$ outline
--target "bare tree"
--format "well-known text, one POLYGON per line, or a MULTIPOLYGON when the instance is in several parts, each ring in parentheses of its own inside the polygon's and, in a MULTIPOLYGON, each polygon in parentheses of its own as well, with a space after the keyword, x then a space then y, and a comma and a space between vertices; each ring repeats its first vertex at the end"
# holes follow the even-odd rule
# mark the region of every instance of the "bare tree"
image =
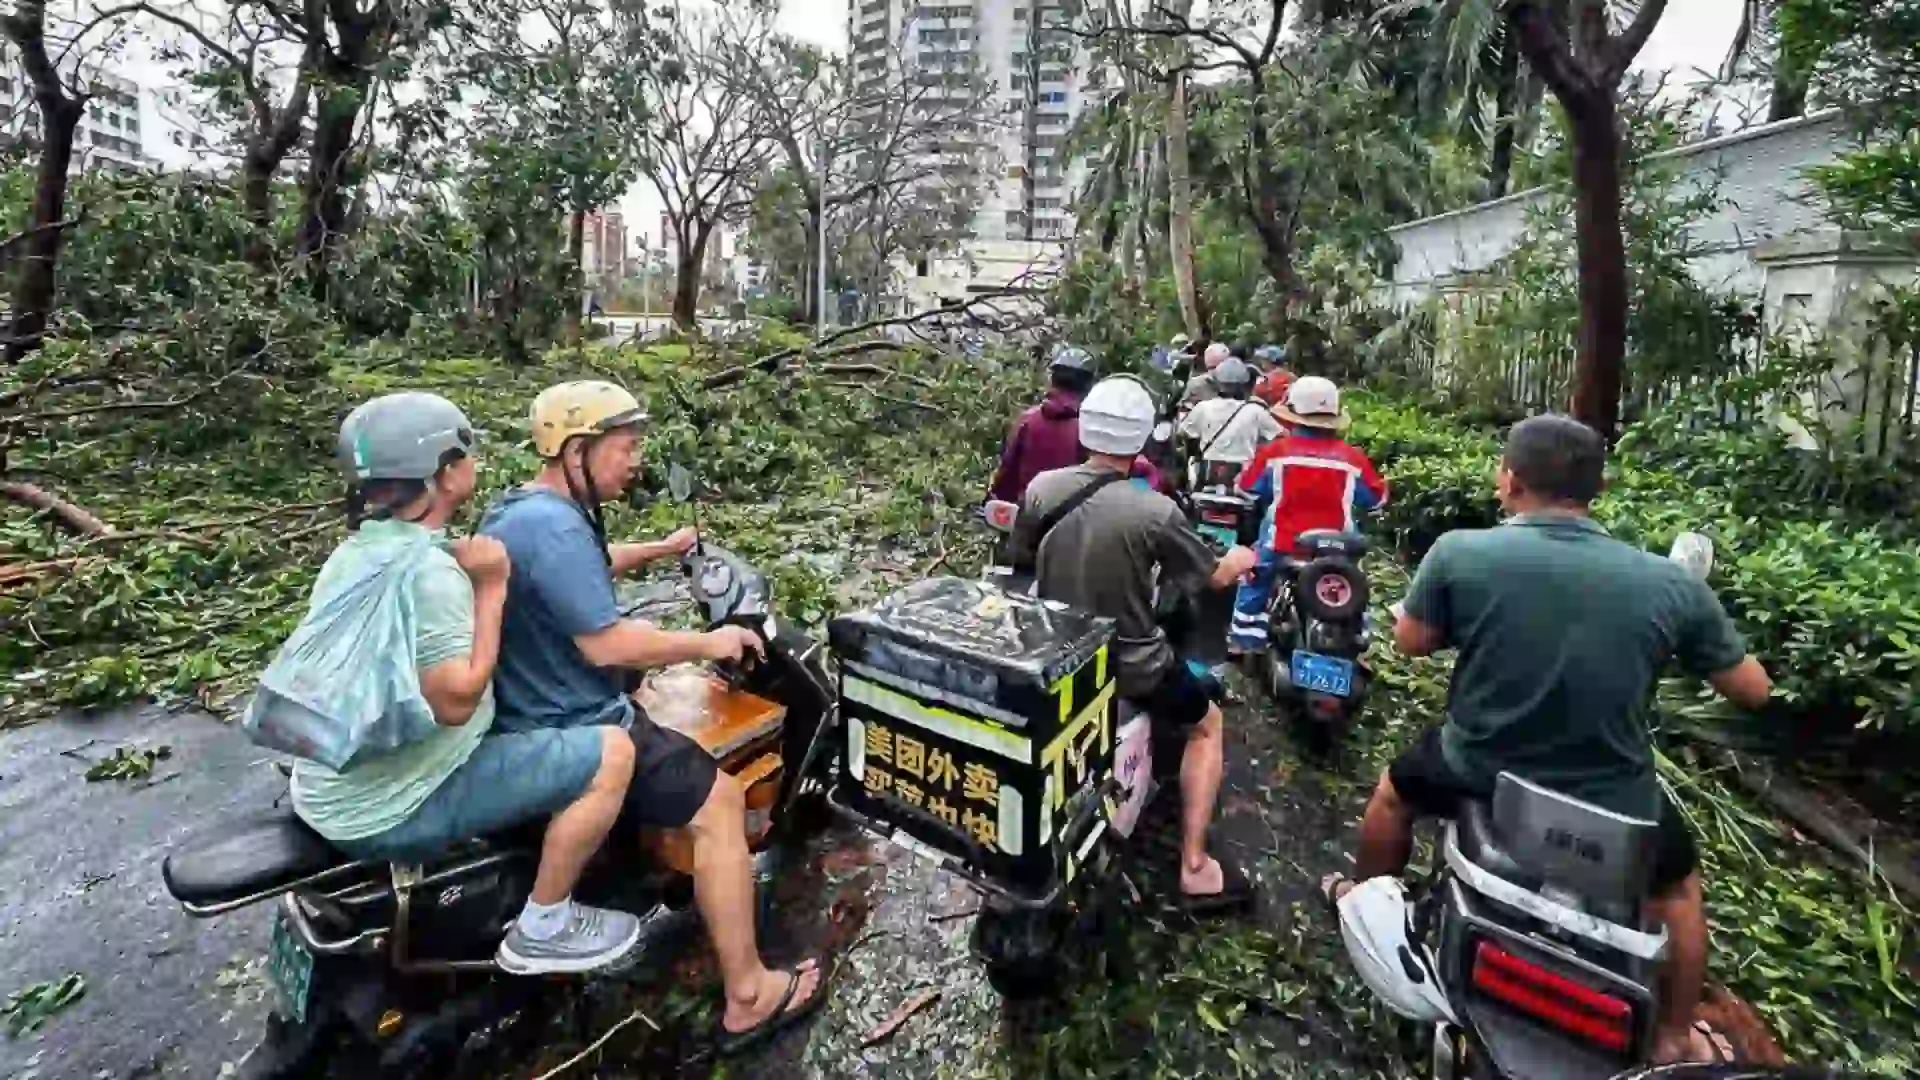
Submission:
POLYGON ((13 296, 11 329, 5 345, 6 361, 16 363, 43 342, 56 297, 57 265, 64 233, 79 222, 66 217, 66 196, 74 149, 74 133, 94 92, 89 80, 88 48, 96 46, 95 32, 108 29, 100 41, 112 41, 127 12, 117 9, 97 13, 70 26, 49 27, 46 0, 17 0, 12 10, 0 18, 0 26, 18 56, 31 90, 40 125, 34 199, 25 230, 0 247, 8 265, 18 267, 13 296))
POLYGON ((670 18, 666 31, 672 59, 648 69, 642 80, 643 98, 654 119, 641 128, 637 158, 661 198, 678 252, 673 318, 681 328, 691 329, 696 323, 703 262, 714 233, 723 223, 740 220, 751 206, 753 181, 769 159, 772 146, 755 100, 729 68, 749 56, 770 56, 772 12, 756 5, 744 10, 681 10, 670 18))
MULTIPOLYGON (((877 74, 860 77, 848 62, 784 37, 768 41, 769 57, 740 56, 731 67, 764 127, 784 178, 797 186, 806 205, 808 266, 816 265, 825 216, 836 216, 847 240, 840 251, 857 250, 873 283, 902 249, 918 246, 921 254, 954 238, 978 204, 980 182, 987 171, 994 93, 968 57, 964 64, 917 65, 898 41, 877 74)), ((818 318, 819 288, 805 289, 807 315, 818 318)))

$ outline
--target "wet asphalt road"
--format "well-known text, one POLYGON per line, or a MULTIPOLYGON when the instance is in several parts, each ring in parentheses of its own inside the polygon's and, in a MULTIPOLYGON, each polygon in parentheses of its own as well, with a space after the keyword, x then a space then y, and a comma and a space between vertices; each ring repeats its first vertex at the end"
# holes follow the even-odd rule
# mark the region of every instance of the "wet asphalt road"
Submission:
POLYGON ((224 818, 270 806, 284 785, 258 749, 224 723, 203 713, 141 707, 50 721, 0 733, 0 981, 0 999, 36 983, 78 972, 86 979, 86 995, 32 1035, 0 1040, 0 1076, 9 1080, 123 1080, 142 1077, 218 1077, 226 1063, 240 1060, 256 1043, 268 993, 260 962, 268 930, 268 905, 211 922, 189 919, 170 901, 161 880, 161 860, 180 840, 224 818), (123 745, 173 748, 146 781, 85 781, 88 766, 123 745))

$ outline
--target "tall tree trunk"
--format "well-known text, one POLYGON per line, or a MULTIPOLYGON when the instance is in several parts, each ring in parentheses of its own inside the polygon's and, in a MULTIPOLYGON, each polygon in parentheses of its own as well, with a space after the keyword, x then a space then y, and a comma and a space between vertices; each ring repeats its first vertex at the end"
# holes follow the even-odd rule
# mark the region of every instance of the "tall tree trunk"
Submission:
MULTIPOLYGON (((1133 140, 1132 167, 1134 173, 1133 198, 1129 218, 1123 227, 1121 242, 1121 271, 1124 278, 1130 281, 1137 281, 1137 257, 1146 245, 1146 214, 1153 193, 1152 176, 1154 155, 1158 145, 1135 128, 1133 140)), ((1129 124, 1132 128, 1138 121, 1130 119, 1129 124)))
POLYGON ((326 298, 331 254, 347 230, 347 208, 344 195, 355 163, 355 130, 365 90, 348 85, 354 77, 350 69, 331 72, 328 89, 321 95, 312 135, 311 154, 305 185, 303 217, 298 246, 299 254, 308 260, 309 279, 316 298, 326 298))
POLYGON ((1795 118, 1805 114, 1808 95, 1808 85, 1805 79, 1776 73, 1771 88, 1768 121, 1775 122, 1795 118))
POLYGON ((1486 194, 1487 199, 1498 199, 1507 194, 1510 185, 1515 143, 1519 121, 1517 105, 1519 97, 1519 49, 1515 34, 1509 30, 1502 34, 1495 72, 1495 130, 1488 161, 1486 194))
POLYGON ((672 314, 676 326, 685 331, 696 329, 703 263, 712 228, 710 224, 700 223, 694 226, 692 243, 680 243, 678 252, 675 291, 672 314))
POLYGON ((807 192, 807 234, 805 243, 806 265, 801 268, 800 279, 804 284, 800 291, 804 299, 801 309, 806 324, 810 326, 819 324, 824 299, 821 295, 821 284, 819 279, 821 232, 823 208, 817 191, 811 188, 807 192))
POLYGON ((1183 325, 1189 335, 1197 339, 1205 336, 1206 330, 1199 306, 1196 284, 1192 231, 1193 213, 1189 152, 1186 77, 1182 72, 1172 77, 1166 130, 1169 188, 1169 254, 1183 325))
POLYGON ((1567 104, 1573 139, 1573 172, 1578 253, 1578 290, 1581 314, 1571 413, 1611 442, 1617 431, 1628 309, 1628 283, 1622 223, 1621 161, 1623 148, 1614 97, 1610 94, 1595 94, 1567 104))
POLYGON ((569 345, 578 345, 581 339, 582 312, 587 303, 588 289, 584 266, 584 225, 585 211, 576 209, 570 216, 567 241, 573 286, 565 311, 563 322, 563 341, 569 345))
POLYGON ((4 21, 5 36, 19 53, 19 62, 30 82, 41 120, 41 133, 34 199, 26 234, 10 261, 18 268, 12 301, 13 316, 5 350, 6 362, 16 363, 41 346, 55 302, 58 260, 66 226, 63 220, 75 129, 85 112, 86 98, 68 94, 48 54, 45 39, 45 3, 24 1, 4 21))
POLYGON ((273 225, 272 182, 279 163, 250 147, 241 162, 243 205, 252 228, 244 253, 246 260, 258 270, 270 269, 272 259, 272 231, 273 225))

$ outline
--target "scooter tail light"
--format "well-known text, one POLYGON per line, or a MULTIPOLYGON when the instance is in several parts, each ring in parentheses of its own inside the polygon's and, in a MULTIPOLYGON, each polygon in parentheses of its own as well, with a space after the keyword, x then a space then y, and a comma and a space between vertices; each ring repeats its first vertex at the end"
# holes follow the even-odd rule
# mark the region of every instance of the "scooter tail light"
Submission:
POLYGON ((1580 984, 1484 940, 1477 945, 1471 983, 1481 993, 1525 1015, 1611 1051, 1625 1055, 1632 1047, 1634 1031, 1633 1010, 1628 1002, 1580 984))

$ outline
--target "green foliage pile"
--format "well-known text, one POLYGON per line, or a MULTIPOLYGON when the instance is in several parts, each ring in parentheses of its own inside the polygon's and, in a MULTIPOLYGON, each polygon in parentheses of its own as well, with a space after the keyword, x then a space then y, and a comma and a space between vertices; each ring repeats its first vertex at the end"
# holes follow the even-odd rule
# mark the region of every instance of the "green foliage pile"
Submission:
MULTIPOLYGON (((1700 531, 1715 540, 1717 557, 1712 585, 1776 681, 1783 706, 1763 734, 1806 748, 1847 738, 1860 728, 1904 737, 1917 735, 1914 673, 1920 669, 1920 559, 1909 538, 1892 532, 1873 513, 1838 514, 1822 504, 1796 502, 1786 474, 1795 470, 1792 453, 1772 437, 1750 434, 1699 435, 1651 423, 1630 431, 1612 465, 1608 491, 1595 506, 1596 517, 1624 541, 1663 552, 1680 531, 1700 531)), ((1500 453, 1492 432, 1461 426, 1443 414, 1399 401, 1370 397, 1360 410, 1353 437, 1371 452, 1395 489, 1382 523, 1402 552, 1417 558, 1448 529, 1489 527, 1500 519, 1491 479, 1500 453)))
MULTIPOLYGON (((0 562, 44 566, 44 572, 0 585, 0 623, 21 629, 0 638, 0 717, 17 724, 60 706, 99 706, 162 691, 213 703, 239 690, 297 622, 317 568, 344 533, 332 453, 336 425, 353 404, 385 391, 419 387, 443 393, 468 411, 482 437, 482 491, 497 492, 530 476, 537 465, 524 437, 524 410, 542 387, 567 378, 614 377, 641 395, 650 415, 645 453, 657 490, 664 490, 664 463, 678 460, 698 470, 703 528, 773 570, 785 616, 815 623, 839 606, 835 590, 851 579, 873 588, 948 556, 957 565, 982 542, 962 520, 981 495, 1006 424, 1040 381, 1027 362, 959 361, 919 351, 879 360, 873 373, 756 373, 717 391, 700 388, 701 377, 767 350, 721 354, 674 344, 641 351, 557 350, 529 367, 478 359, 417 357, 400 347, 378 345, 339 351, 325 376, 296 386, 252 382, 250 398, 50 429, 11 448, 14 469, 92 511, 124 535, 82 539, 19 506, 0 506, 0 562)), ((609 528, 619 536, 661 534, 689 521, 689 511, 661 498, 612 513, 609 528)))

